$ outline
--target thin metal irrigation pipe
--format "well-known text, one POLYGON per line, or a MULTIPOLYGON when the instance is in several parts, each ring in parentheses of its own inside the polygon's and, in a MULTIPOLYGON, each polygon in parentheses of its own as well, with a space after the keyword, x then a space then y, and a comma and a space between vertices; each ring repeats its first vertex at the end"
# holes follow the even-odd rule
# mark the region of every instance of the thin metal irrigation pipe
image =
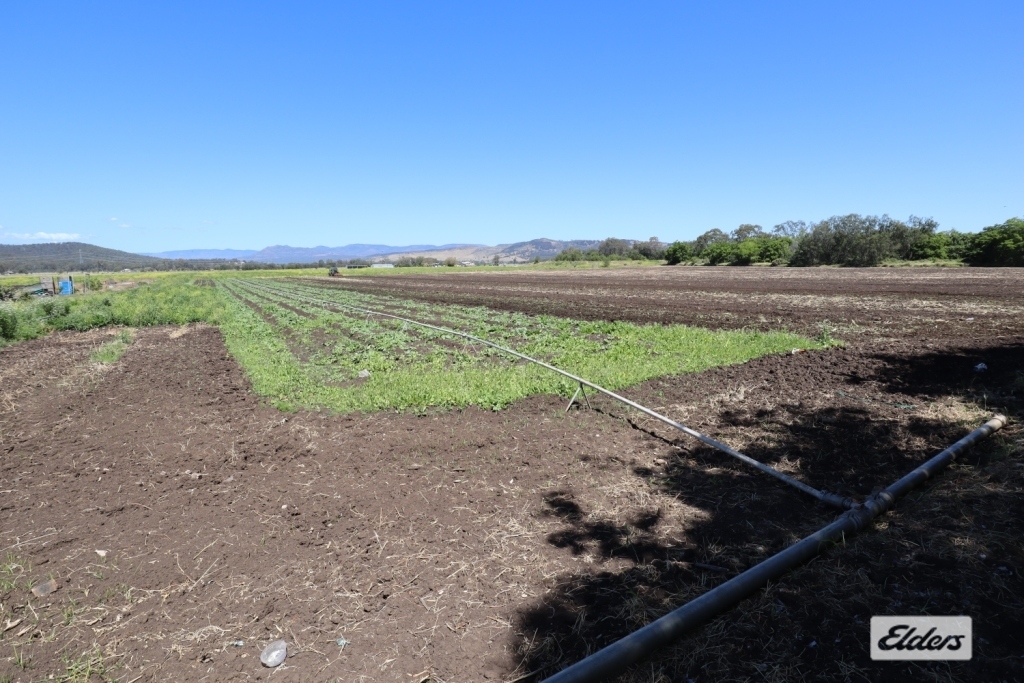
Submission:
POLYGON ((687 434, 714 448, 723 452, 827 504, 840 509, 849 509, 858 506, 853 500, 829 492, 816 489, 746 455, 741 453, 718 441, 609 390, 547 363, 478 337, 454 330, 386 313, 317 298, 278 288, 244 281, 243 286, 271 292, 279 295, 292 296, 325 306, 349 309, 357 312, 398 320, 444 333, 469 339, 530 362, 569 378, 580 385, 588 387, 687 434))
POLYGON ((872 520, 893 508, 898 500, 947 467, 961 450, 999 430, 1007 423, 1003 415, 996 415, 986 423, 871 498, 858 508, 846 511, 832 523, 746 571, 664 616, 546 679, 543 683, 596 683, 607 680, 681 637, 687 632, 736 604, 764 585, 817 555, 824 549, 865 528, 872 520))

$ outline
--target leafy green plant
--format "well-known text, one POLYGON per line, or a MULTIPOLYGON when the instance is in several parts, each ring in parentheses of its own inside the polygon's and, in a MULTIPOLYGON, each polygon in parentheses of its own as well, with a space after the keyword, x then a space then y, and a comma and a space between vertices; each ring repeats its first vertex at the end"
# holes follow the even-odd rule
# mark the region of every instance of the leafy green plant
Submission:
POLYGON ((842 343, 836 340, 832 336, 836 329, 827 319, 819 324, 819 331, 813 340, 822 347, 827 347, 841 344, 842 343))
POLYGON ((18 321, 14 310, 6 307, 0 307, 0 338, 9 340, 14 338, 16 334, 18 326, 18 321))

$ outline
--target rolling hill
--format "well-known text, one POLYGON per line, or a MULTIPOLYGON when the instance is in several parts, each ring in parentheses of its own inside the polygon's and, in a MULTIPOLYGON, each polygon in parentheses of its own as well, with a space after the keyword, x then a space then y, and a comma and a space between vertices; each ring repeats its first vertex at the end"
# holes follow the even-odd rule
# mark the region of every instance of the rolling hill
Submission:
POLYGON ((452 244, 439 246, 429 245, 392 246, 368 244, 350 244, 343 246, 335 247, 319 246, 310 248, 292 247, 284 245, 270 246, 252 254, 247 260, 278 264, 289 263, 312 263, 321 260, 341 260, 364 259, 391 254, 399 254, 478 246, 452 244))
POLYGON ((110 271, 141 268, 156 268, 167 267, 168 261, 153 257, 76 242, 21 245, 8 245, 0 244, 0 273, 9 271, 22 272, 76 271, 110 271))
POLYGON ((502 263, 530 262, 536 258, 543 260, 551 259, 563 250, 572 247, 583 250, 595 248, 600 244, 600 240, 570 240, 562 241, 542 238, 529 241, 495 246, 473 245, 452 245, 424 250, 399 253, 389 253, 381 256, 379 260, 395 261, 403 257, 429 257, 441 260, 452 257, 460 261, 490 262, 496 254, 502 263))
POLYGON ((556 240, 541 238, 528 241, 494 246, 467 244, 391 246, 370 244, 353 244, 337 247, 322 246, 307 248, 276 245, 259 250, 205 249, 182 250, 145 254, 138 254, 77 242, 18 245, 0 245, 0 272, 105 271, 146 268, 157 270, 175 270, 234 267, 233 260, 274 264, 313 264, 321 260, 342 261, 357 259, 370 259, 393 262, 408 256, 432 257, 441 260, 452 257, 460 261, 490 262, 496 255, 502 263, 523 263, 537 259, 546 260, 571 247, 587 250, 600 244, 599 240, 556 240))
POLYGON ((213 259, 240 260, 245 260, 257 253, 257 250, 215 249, 192 249, 186 250, 167 251, 156 253, 144 253, 143 255, 166 259, 208 260, 213 259))

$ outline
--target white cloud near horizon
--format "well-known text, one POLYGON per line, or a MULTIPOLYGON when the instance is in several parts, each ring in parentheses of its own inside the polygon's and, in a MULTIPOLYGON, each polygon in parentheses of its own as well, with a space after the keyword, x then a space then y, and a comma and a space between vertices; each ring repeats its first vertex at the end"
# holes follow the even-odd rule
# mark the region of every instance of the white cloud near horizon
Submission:
POLYGON ((59 233, 37 232, 35 233, 3 233, 3 236, 21 240, 28 240, 58 242, 78 239, 81 235, 77 233, 59 233))

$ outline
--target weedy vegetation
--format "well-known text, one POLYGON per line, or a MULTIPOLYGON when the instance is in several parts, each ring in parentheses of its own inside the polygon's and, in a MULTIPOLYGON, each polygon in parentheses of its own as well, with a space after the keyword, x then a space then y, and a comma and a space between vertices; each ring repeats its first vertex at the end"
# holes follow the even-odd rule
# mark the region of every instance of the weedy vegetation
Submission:
POLYGON ((226 313, 225 299, 214 288, 192 287, 190 275, 168 275, 156 277, 131 289, 116 292, 97 291, 70 297, 49 297, 24 301, 6 302, 3 308, 13 314, 15 320, 13 335, 0 337, 0 348, 9 343, 35 338, 56 330, 84 330, 113 325, 140 327, 163 324, 184 324, 203 321, 218 324, 226 313))
POLYGON ((114 363, 126 352, 134 337, 134 330, 129 328, 121 331, 114 340, 103 345, 90 354, 90 359, 96 362, 107 364, 114 363))
POLYGON ((542 393, 572 394, 576 387, 569 379, 488 346, 400 321, 352 311, 331 304, 340 304, 393 314, 471 334, 552 364, 614 390, 658 376, 696 371, 801 347, 818 346, 812 341, 789 333, 717 332, 684 326, 640 325, 624 322, 587 321, 495 311, 487 308, 432 304, 321 287, 309 282, 279 281, 255 285, 238 279, 222 281, 232 298, 233 314, 222 327, 229 348, 247 370, 256 390, 287 408, 316 407, 340 412, 473 405, 497 409, 526 396, 542 393))
MULTIPOLYGON (((348 311, 334 304, 362 307, 465 332, 535 357, 614 390, 659 376, 700 371, 718 365, 739 363, 767 354, 828 345, 829 340, 813 341, 793 334, 708 330, 677 325, 639 325, 625 322, 587 321, 497 311, 481 307, 431 304, 329 288, 311 280, 260 277, 253 274, 168 274, 123 291, 94 291, 80 295, 4 304, 15 320, 8 343, 40 336, 54 330, 82 330, 111 325, 134 327, 202 322, 219 326, 229 350, 244 368, 256 391, 283 409, 321 409, 342 412, 476 405, 496 409, 530 395, 542 393, 572 394, 576 387, 568 379, 496 349, 433 330, 385 318, 348 311)), ((92 354, 92 361, 114 364, 129 347, 133 332, 128 328, 92 354)))

